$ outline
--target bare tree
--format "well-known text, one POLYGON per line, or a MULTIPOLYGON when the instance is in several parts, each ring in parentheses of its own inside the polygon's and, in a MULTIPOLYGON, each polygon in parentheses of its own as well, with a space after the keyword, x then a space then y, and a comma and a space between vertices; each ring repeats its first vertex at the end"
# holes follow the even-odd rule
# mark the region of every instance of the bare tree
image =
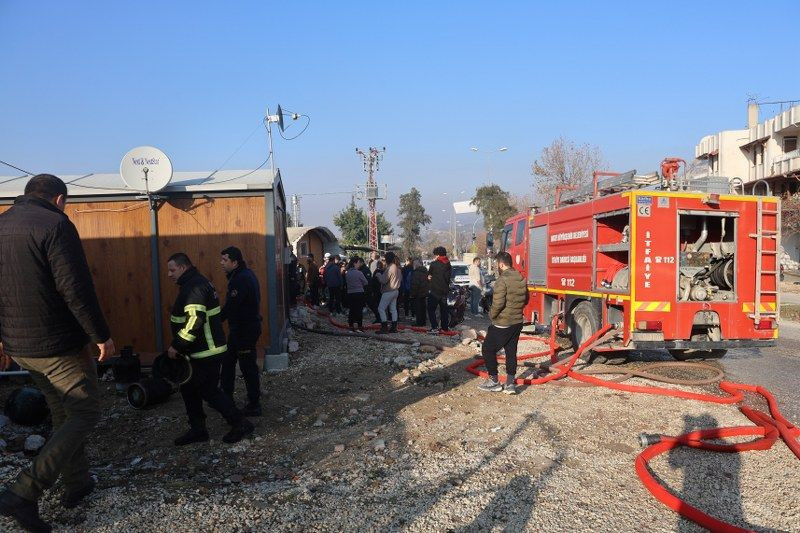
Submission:
POLYGON ((540 197, 550 202, 554 200, 556 186, 579 186, 590 182, 593 170, 599 170, 606 164, 600 148, 594 145, 586 144, 579 145, 572 141, 562 137, 556 139, 548 146, 543 149, 541 155, 532 165, 532 173, 534 177, 534 185, 540 197))
POLYGON ((510 194, 510 202, 517 212, 523 212, 527 210, 538 203, 537 195, 532 191, 521 194, 510 194))
POLYGON ((800 233, 800 193, 796 193, 784 198, 782 202, 782 230, 786 238, 800 233))

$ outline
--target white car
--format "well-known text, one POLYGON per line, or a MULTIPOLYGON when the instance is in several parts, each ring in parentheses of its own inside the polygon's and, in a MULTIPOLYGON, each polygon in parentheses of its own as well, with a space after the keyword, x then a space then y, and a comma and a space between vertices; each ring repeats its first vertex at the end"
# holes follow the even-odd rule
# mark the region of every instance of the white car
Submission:
POLYGON ((469 264, 464 262, 458 261, 451 261, 452 273, 451 282, 457 285, 467 287, 469 286, 469 264))

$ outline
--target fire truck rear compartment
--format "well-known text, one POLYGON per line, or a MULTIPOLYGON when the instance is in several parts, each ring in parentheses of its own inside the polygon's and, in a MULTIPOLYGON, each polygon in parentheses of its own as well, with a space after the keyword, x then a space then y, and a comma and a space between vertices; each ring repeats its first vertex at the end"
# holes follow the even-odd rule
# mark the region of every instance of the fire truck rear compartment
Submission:
POLYGON ((737 302, 737 290, 735 276, 736 244, 736 214, 728 213, 687 211, 679 213, 679 274, 676 298, 678 302, 695 301, 722 302, 737 302))

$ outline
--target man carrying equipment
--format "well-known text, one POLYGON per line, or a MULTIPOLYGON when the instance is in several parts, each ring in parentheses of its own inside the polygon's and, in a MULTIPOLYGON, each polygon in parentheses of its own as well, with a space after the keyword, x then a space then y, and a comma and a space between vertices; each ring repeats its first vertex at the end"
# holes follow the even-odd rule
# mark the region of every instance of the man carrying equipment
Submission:
POLYGON ((186 408, 190 426, 189 431, 175 440, 175 445, 180 446, 208 440, 203 403, 203 399, 221 414, 231 426, 231 430, 222 438, 223 442, 234 443, 253 432, 254 426, 236 408, 232 400, 219 389, 220 370, 226 347, 218 297, 213 285, 193 266, 186 253, 176 253, 170 257, 167 264, 169 277, 180 287, 170 318, 173 340, 167 352, 170 358, 176 358, 181 354, 188 356, 192 367, 192 376, 189 382, 182 385, 180 389, 186 408))

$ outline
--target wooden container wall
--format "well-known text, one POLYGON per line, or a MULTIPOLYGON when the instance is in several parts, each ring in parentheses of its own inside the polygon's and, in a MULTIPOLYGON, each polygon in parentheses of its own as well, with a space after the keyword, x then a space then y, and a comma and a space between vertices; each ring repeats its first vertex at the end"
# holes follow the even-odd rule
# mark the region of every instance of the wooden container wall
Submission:
POLYGON ((217 290, 222 304, 227 292, 227 280, 220 264, 221 251, 228 246, 235 246, 241 249, 248 267, 256 274, 260 285, 261 298, 262 334, 258 344, 261 348, 268 344, 270 331, 267 305, 268 289, 266 264, 265 199, 263 195, 248 197, 234 197, 172 198, 168 201, 160 204, 158 208, 161 297, 165 347, 171 339, 169 318, 177 292, 177 286, 167 275, 166 263, 170 255, 177 252, 185 252, 201 273, 209 279, 217 290))
POLYGON ((112 333, 112 337, 119 348, 129 344, 139 351, 155 351, 155 330, 152 311, 153 291, 151 277, 151 266, 149 209, 146 202, 139 200, 108 202, 77 202, 68 204, 65 211, 78 230, 92 275, 99 302, 112 333))

